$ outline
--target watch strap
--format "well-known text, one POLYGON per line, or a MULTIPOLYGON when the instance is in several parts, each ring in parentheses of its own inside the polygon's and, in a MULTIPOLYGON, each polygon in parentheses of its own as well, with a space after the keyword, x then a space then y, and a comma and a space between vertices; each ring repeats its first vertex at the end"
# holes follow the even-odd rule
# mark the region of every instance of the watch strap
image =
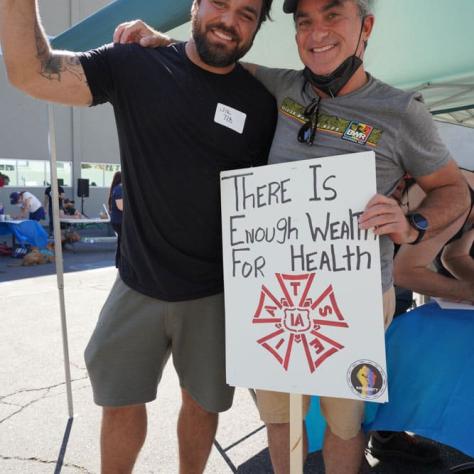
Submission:
POLYGON ((416 239, 412 242, 410 242, 410 245, 415 245, 419 243, 423 238, 426 231, 424 230, 418 229, 420 228, 414 228, 418 231, 418 235, 416 239))
POLYGON ((423 238, 426 232, 426 229, 423 229, 419 227, 416 223, 413 218, 414 213, 410 213, 406 216, 411 227, 418 231, 418 235, 414 241, 409 243, 411 245, 415 245, 422 241, 423 238))

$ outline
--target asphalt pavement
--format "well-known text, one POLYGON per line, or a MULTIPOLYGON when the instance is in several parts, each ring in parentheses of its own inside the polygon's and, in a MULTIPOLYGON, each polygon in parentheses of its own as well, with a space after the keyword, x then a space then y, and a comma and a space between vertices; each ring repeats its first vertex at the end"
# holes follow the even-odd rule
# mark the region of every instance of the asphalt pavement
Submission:
MULTIPOLYGON (((0 256, 0 324, 1 330, 0 363, 0 470, 1 474, 16 473, 99 473, 99 445, 100 409, 93 403, 90 385, 83 361, 83 350, 93 329, 100 309, 116 276, 113 244, 79 244, 65 251, 64 257, 66 310, 67 314, 74 409, 74 418, 68 419, 57 286, 54 264, 31 267, 21 267, 18 260, 0 256)), ((252 398, 246 389, 237 389, 234 407, 221 416, 216 442, 205 473, 272 473, 266 443, 266 436, 252 398)), ((177 444, 175 424, 179 408, 179 385, 171 364, 168 365, 159 388, 157 400, 149 405, 149 428, 147 440, 136 465, 135 473, 177 473, 177 444)), ((439 445, 442 452, 442 462, 436 465, 422 466, 401 461, 381 462, 371 459, 363 471, 380 474, 446 474, 452 466, 471 460, 454 449, 439 445)), ((321 454, 317 452, 309 456, 305 468, 306 473, 324 473, 321 454)))

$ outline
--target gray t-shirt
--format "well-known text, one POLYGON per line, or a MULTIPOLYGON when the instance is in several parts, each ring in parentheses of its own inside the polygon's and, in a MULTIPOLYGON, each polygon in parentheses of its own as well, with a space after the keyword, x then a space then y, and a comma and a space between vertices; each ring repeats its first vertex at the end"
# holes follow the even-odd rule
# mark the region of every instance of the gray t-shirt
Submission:
MULTIPOLYGON (((313 146, 298 142, 297 136, 301 126, 308 121, 303 115, 304 109, 317 95, 304 78, 302 71, 268 68, 259 66, 255 75, 276 98, 279 111, 276 131, 269 157, 269 164, 365 151, 375 151, 376 158, 377 192, 389 196, 407 171, 414 178, 431 174, 446 164, 452 158, 441 140, 430 114, 422 102, 421 95, 396 89, 370 76, 367 84, 353 93, 333 98, 321 99, 317 131, 313 146)), ((380 241, 383 292, 389 289, 393 282, 393 242, 384 235, 380 241)), ((358 178, 354 177, 354 187, 358 178)))

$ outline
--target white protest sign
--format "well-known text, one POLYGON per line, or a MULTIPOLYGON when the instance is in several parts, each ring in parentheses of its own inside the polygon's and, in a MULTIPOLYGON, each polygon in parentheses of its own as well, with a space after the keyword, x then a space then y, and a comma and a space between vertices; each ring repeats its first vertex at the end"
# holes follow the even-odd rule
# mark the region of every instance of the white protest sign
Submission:
POLYGON ((379 243, 372 231, 361 231, 358 226, 358 218, 368 201, 376 192, 375 156, 372 151, 225 172, 221 172, 221 185, 226 321, 226 348, 227 382, 231 385, 287 392, 386 402, 387 392, 379 243))

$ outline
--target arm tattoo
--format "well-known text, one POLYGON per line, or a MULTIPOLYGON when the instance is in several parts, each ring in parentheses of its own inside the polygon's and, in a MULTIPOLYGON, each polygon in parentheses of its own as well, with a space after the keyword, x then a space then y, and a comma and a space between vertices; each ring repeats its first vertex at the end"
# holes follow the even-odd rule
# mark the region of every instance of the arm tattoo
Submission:
POLYGON ((79 59, 75 56, 63 55, 51 52, 46 41, 43 33, 37 22, 35 24, 35 37, 37 56, 41 65, 41 70, 40 75, 49 80, 56 80, 60 82, 63 73, 68 72, 75 76, 80 81, 86 82, 84 73, 82 72, 79 59))

